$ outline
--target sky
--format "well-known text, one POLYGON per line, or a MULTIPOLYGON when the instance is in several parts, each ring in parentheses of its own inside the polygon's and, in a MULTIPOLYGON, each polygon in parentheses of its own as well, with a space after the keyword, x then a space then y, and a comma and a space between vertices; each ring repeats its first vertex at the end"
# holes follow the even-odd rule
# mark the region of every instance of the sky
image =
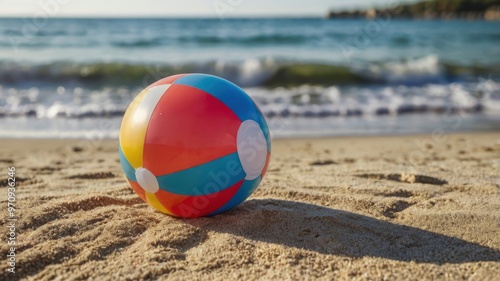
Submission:
POLYGON ((44 15, 51 17, 73 17, 77 16, 92 17, 120 17, 133 16, 140 17, 144 16, 167 17, 220 17, 221 15, 230 17, 247 16, 321 16, 331 9, 344 9, 374 6, 403 1, 405 0, 146 0, 134 1, 112 0, 0 0, 0 16, 17 17, 40 17, 44 15))

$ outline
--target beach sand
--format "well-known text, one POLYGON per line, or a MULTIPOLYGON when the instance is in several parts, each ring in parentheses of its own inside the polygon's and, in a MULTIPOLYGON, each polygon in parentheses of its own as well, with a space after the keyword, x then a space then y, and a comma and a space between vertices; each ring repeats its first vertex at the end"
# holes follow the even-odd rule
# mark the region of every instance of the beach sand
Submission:
POLYGON ((0 140, 0 180, 2 215, 7 216, 7 167, 15 165, 17 178, 16 225, 16 274, 7 273, 8 231, 7 222, 0 230, 1 246, 0 280, 138 280, 142 279, 217 280, 324 279, 357 280, 422 280, 429 279, 456 280, 500 280, 500 133, 477 133, 439 136, 348 137, 286 140, 274 140, 270 167, 261 185, 248 200, 235 209, 212 218, 176 219, 155 211, 134 194, 126 182, 118 160, 117 141, 53 140, 0 140))

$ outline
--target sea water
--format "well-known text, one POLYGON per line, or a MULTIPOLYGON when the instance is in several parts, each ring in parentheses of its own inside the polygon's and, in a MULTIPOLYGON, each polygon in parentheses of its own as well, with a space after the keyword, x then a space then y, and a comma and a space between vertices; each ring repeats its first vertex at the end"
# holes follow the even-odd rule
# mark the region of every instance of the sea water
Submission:
POLYGON ((500 130, 500 22, 472 21, 431 21, 391 20, 379 23, 375 20, 278 19, 50 19, 40 25, 29 19, 0 19, 0 137, 117 137, 122 114, 141 89, 160 78, 177 73, 200 72, 221 76, 244 88, 261 108, 267 119, 275 136, 318 136, 364 134, 428 133, 441 128, 449 131, 500 130), (281 73, 295 73, 292 80, 281 73))

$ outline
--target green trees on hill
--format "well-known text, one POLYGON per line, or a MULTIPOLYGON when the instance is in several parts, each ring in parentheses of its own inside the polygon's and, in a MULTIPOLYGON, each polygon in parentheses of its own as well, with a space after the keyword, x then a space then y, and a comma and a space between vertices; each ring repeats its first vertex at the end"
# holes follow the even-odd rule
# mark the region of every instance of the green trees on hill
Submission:
MULTIPOLYGON (((425 19, 440 18, 452 19, 453 18, 475 19, 500 20, 500 0, 428 0, 410 4, 408 4, 398 7, 398 13, 394 15, 394 17, 405 18, 421 18, 425 19)), ((371 10, 359 11, 343 11, 339 12, 331 11, 327 16, 330 18, 348 18, 373 17, 379 13, 383 13, 383 10, 377 9, 369 9, 371 10)))
POLYGON ((475 12, 484 12, 489 8, 495 6, 500 6, 500 0, 431 0, 403 6, 403 13, 419 14, 431 10, 438 13, 452 13, 475 12))

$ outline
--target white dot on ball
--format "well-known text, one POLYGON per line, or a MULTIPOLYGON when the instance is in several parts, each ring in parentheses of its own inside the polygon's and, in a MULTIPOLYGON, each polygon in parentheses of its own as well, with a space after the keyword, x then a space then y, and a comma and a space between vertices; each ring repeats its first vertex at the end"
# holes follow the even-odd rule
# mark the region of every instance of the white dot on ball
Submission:
POLYGON ((150 193, 156 193, 159 189, 159 185, 157 180, 154 174, 147 169, 142 167, 136 169, 135 174, 137 181, 142 188, 146 191, 150 193))
POLYGON ((237 149, 239 158, 246 175, 245 180, 251 180, 257 178, 261 173, 265 165, 267 154, 267 144, 263 133, 258 123, 252 120, 245 120, 239 127, 237 135, 237 149))

